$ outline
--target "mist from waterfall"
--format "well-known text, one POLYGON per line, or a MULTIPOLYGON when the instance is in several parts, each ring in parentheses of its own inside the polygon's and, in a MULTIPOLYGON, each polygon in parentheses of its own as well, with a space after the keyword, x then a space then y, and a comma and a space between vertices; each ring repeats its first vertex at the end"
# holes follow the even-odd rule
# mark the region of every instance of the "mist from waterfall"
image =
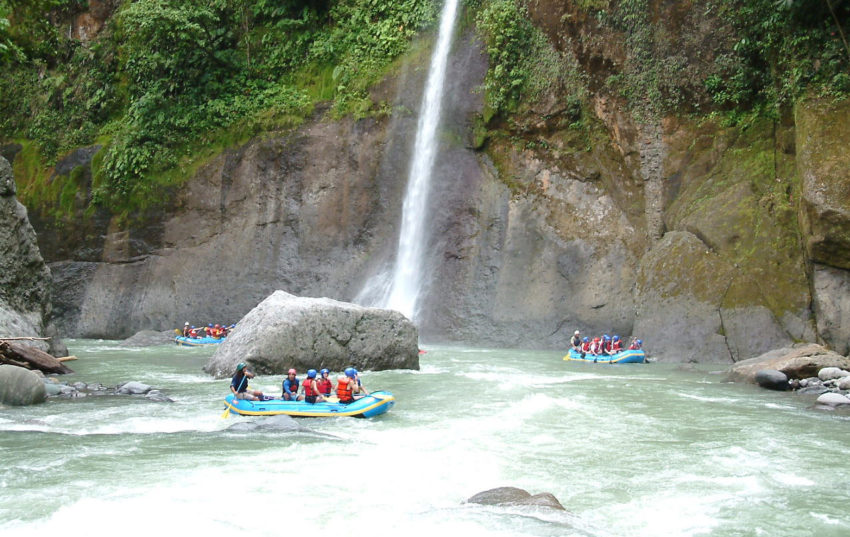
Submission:
POLYGON ((376 306, 395 310, 414 320, 417 315, 417 303, 425 278, 423 253, 427 238, 425 230, 427 204, 438 142, 437 137, 437 128, 440 122, 442 98, 448 56, 451 45, 459 0, 446 0, 441 16, 437 42, 432 54, 430 67, 420 110, 406 193, 403 205, 401 226, 395 265, 391 272, 379 275, 369 281, 359 297, 372 296, 371 303, 376 306))

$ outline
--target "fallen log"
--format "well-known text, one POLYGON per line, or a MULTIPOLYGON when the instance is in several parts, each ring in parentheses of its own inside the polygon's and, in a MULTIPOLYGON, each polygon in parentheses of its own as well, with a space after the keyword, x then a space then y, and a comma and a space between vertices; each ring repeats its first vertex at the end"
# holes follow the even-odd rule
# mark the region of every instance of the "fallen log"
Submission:
POLYGON ((5 364, 13 365, 32 370, 39 370, 45 373, 62 374, 73 373, 73 371, 56 358, 49 354, 34 347, 7 341, 0 341, 0 363, 5 364))
POLYGON ((60 362, 70 361, 73 361, 78 359, 78 357, 74 355, 69 355, 71 356, 60 357, 56 359, 60 362))

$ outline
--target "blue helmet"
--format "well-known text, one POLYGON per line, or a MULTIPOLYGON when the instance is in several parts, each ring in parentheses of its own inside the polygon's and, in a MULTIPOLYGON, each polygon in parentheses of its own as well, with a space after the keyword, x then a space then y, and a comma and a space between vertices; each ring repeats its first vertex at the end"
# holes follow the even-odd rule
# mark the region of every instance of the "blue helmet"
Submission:
POLYGON ((317 371, 314 369, 309 369, 307 372, 307 377, 311 379, 315 378, 317 375, 317 371))
POLYGON ((321 375, 328 374, 329 374, 329 369, 325 368, 322 368, 320 372, 321 375))
POLYGON ((207 326, 211 328, 212 326, 213 328, 213 324, 211 323, 210 322, 207 326))
POLYGON ((610 341, 611 339, 611 337, 607 335, 604 335, 603 338, 605 341, 610 341))
POLYGON ((357 372, 354 368, 350 367, 345 369, 344 374, 348 377, 353 378, 356 376, 357 372))
POLYGON ((621 338, 617 335, 614 335, 613 338, 614 341, 619 341, 620 339, 621 338))
POLYGON ((582 341, 586 343, 589 342, 589 337, 584 337, 582 341))
POLYGON ((636 341, 638 345, 642 345, 642 340, 639 339, 636 341))

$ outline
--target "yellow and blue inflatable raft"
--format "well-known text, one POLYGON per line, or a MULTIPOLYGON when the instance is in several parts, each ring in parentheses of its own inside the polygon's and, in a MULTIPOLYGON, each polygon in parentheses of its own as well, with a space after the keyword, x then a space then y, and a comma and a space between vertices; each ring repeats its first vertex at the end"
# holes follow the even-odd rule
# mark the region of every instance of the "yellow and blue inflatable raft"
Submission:
POLYGON ((566 361, 575 361, 597 363, 615 364, 624 363, 646 363, 646 356, 644 350, 625 350, 612 355, 595 355, 580 352, 570 349, 567 355, 562 358, 566 361))
POLYGON ((387 391, 376 391, 366 395, 347 405, 336 402, 334 398, 327 402, 309 403, 302 401, 286 401, 278 399, 273 399, 262 401, 235 400, 232 393, 225 398, 225 404, 231 414, 250 416, 267 416, 284 414, 294 417, 348 417, 369 418, 383 414, 390 410, 396 404, 393 394, 387 391))

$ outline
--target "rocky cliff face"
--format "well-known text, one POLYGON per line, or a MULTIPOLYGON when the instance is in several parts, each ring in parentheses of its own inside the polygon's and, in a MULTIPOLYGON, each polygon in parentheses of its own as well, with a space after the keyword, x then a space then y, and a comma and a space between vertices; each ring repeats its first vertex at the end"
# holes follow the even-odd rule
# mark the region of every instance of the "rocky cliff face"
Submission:
MULTIPOLYGON (((841 353, 847 352, 849 296, 846 193, 848 163, 842 137, 850 108, 808 102, 783 121, 736 129, 666 117, 652 121, 637 120, 601 82, 624 55, 615 35, 593 41, 577 39, 593 29, 593 22, 567 16, 558 2, 533 2, 532 15, 564 51, 571 50, 586 71, 591 97, 592 143, 578 137, 563 122, 562 94, 546 94, 537 107, 496 130, 483 147, 472 139, 473 119, 483 109, 479 87, 488 65, 479 42, 467 32, 453 48, 434 192, 430 199, 429 279, 418 325, 424 341, 456 341, 479 345, 563 348, 575 328, 593 334, 639 335, 651 355, 664 360, 738 361, 799 340, 826 342, 841 353)), ((373 100, 391 104, 392 114, 381 119, 331 121, 319 109, 314 120, 293 132, 263 137, 219 155, 189 179, 170 205, 133 223, 95 217, 61 229, 39 218, 39 237, 54 274, 61 329, 70 336, 123 338, 141 329, 169 329, 185 322, 235 322, 276 288, 298 295, 351 300, 369 279, 392 262, 425 65, 407 64, 373 91, 373 100)), ((682 54, 694 54, 715 28, 677 11, 670 15, 678 33, 688 34, 682 54)))
POLYGON ((60 356, 67 355, 67 351, 58 339, 55 328, 49 323, 51 308, 50 295, 51 275, 39 252, 34 231, 28 220, 26 208, 17 201, 15 184, 10 166, 6 158, 0 157, 0 337, 52 337, 51 342, 33 341, 32 345, 60 356))

